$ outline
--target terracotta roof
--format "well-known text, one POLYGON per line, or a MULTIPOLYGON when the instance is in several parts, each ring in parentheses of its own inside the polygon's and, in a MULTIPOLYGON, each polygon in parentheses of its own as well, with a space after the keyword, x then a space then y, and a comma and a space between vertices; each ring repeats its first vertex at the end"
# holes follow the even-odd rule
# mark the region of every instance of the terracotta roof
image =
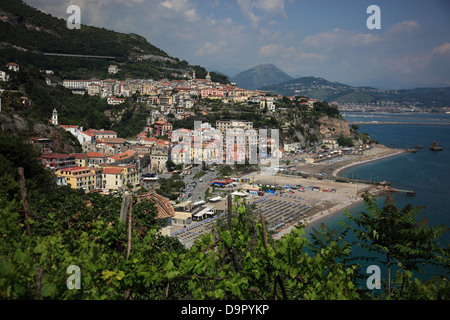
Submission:
POLYGON ((73 155, 65 154, 44 154, 40 157, 43 158, 53 159, 62 158, 67 158, 74 157, 73 155))
POLYGON ((80 171, 89 170, 89 168, 85 167, 73 167, 69 168, 65 168, 59 170, 61 171, 80 171))
POLYGON ((157 213, 157 218, 161 219, 174 217, 173 216, 175 215, 175 211, 173 207, 168 200, 164 197, 158 194, 149 192, 150 193, 144 193, 137 196, 138 201, 142 200, 143 199, 147 199, 155 202, 156 203, 157 213))
POLYGON ((103 174, 121 174, 123 170, 122 168, 104 168, 103 170, 103 174))
POLYGON ((98 152, 87 152, 87 157, 96 158, 103 158, 107 156, 102 153, 98 152))
POLYGON ((72 153, 74 154, 70 154, 70 155, 75 157, 77 159, 86 159, 87 155, 88 154, 80 153, 72 153))

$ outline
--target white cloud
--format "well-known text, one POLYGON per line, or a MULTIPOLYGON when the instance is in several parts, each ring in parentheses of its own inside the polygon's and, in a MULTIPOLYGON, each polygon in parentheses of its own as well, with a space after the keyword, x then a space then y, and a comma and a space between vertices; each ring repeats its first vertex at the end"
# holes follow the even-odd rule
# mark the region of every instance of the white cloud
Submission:
POLYGON ((196 53, 196 56, 206 56, 215 54, 223 50, 227 47, 226 43, 224 40, 220 40, 217 44, 214 44, 210 42, 206 42, 196 53))
POLYGON ((446 43, 445 43, 440 46, 433 48, 432 53, 432 55, 449 55, 450 57, 450 43, 448 42, 446 43))
POLYGON ((388 32, 393 34, 396 33, 403 33, 401 34, 412 32, 418 30, 421 26, 419 22, 415 20, 408 20, 395 24, 389 28, 388 32))
POLYGON ((271 16, 280 16, 284 18, 287 18, 284 5, 284 0, 236 0, 242 14, 249 20, 254 27, 258 27, 259 22, 264 19, 271 16), (258 10, 262 15, 257 15, 253 10, 254 8, 258 10))
POLYGON ((272 57, 281 53, 282 47, 279 45, 271 44, 267 44, 269 45, 262 46, 259 50, 259 54, 264 57, 272 57))

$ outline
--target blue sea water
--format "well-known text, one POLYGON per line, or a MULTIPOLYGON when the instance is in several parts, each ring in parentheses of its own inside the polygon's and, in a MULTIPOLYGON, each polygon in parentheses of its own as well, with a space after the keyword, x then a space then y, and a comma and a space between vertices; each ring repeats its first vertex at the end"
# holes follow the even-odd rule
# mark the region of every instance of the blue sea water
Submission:
MULTIPOLYGON (((416 153, 406 153, 396 156, 346 169, 340 172, 341 176, 364 179, 381 180, 388 180, 394 188, 416 191, 415 197, 398 194, 394 195, 397 206, 402 208, 408 204, 425 207, 419 214, 418 219, 427 218, 430 226, 444 224, 450 228, 450 125, 433 125, 423 124, 419 125, 405 124, 396 125, 388 124, 367 124, 359 125, 359 132, 365 132, 385 146, 395 148, 410 148, 415 145, 421 145, 425 147, 416 153), (444 150, 439 152, 432 152, 428 148, 435 139, 444 150)), ((368 117, 360 114, 344 115, 347 121, 397 121, 401 115, 372 114, 368 117)), ((414 122, 450 122, 450 114, 441 115, 430 114, 424 115, 402 116, 414 118, 407 121, 414 122)), ((449 270, 429 266, 425 266, 421 274, 415 276, 423 280, 439 274, 446 273, 449 277, 449 270)), ((340 224, 345 218, 343 211, 319 222, 342 231, 340 224)), ((366 210, 365 204, 359 204, 347 209, 353 214, 366 210)), ((450 244, 450 231, 438 239, 441 244, 446 245, 450 244)), ((379 207, 383 205, 385 198, 379 197, 378 201, 379 207)), ((372 263, 360 262, 364 269, 372 263)), ((355 248, 355 255, 362 253, 361 249, 355 248)), ((311 232, 311 227, 319 227, 313 224, 305 230, 311 232)), ((387 277, 386 273, 382 272, 382 277, 387 277)))

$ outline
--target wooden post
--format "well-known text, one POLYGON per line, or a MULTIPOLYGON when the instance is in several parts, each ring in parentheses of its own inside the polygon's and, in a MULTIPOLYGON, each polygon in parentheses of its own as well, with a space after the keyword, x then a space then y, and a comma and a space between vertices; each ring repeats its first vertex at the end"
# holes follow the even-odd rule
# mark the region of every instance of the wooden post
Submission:
POLYGON ((24 173, 24 168, 19 166, 18 171, 18 172, 20 176, 20 187, 23 204, 25 213, 25 218, 28 236, 30 236, 29 216, 29 207, 27 199, 27 194, 25 182, 24 173))
POLYGON ((128 194, 124 194, 123 197, 121 209, 120 214, 119 221, 126 221, 127 212, 129 207, 130 195, 128 194))
POLYGON ((132 229, 132 208, 133 198, 134 197, 130 196, 130 205, 128 223, 128 242, 127 255, 126 259, 128 259, 129 256, 131 251, 131 247, 132 229))
POLYGON ((228 202, 228 230, 231 230, 231 223, 232 207, 232 199, 231 194, 228 194, 228 200, 227 198, 228 202))

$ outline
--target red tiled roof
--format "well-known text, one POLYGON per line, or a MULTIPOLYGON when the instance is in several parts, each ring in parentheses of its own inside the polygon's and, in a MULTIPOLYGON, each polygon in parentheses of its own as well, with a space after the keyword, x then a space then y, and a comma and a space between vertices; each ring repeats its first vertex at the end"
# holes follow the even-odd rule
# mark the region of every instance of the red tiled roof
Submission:
POLYGON ((150 193, 144 193, 137 196, 138 201, 141 201, 142 199, 146 199, 154 201, 156 203, 157 213, 157 218, 163 219, 166 218, 170 218, 174 216, 175 215, 175 211, 173 207, 168 200, 164 197, 158 194, 148 192, 150 193))
POLYGON ((107 156, 102 153, 98 152, 88 152, 87 155, 87 157, 96 158, 103 158, 107 156))
POLYGON ((59 169, 62 171, 76 171, 89 170, 89 168, 85 167, 70 167, 72 168, 67 168, 59 169))
POLYGON ((77 159, 86 159, 87 155, 88 154, 80 153, 72 153, 74 154, 70 154, 70 155, 75 157, 77 159))
POLYGON ((73 155, 65 154, 44 154, 40 156, 42 157, 40 158, 53 159, 64 158, 68 158, 73 157, 73 155))
POLYGON ((103 170, 103 174, 121 174, 123 170, 123 168, 113 168, 107 167, 109 168, 104 168, 103 170))

